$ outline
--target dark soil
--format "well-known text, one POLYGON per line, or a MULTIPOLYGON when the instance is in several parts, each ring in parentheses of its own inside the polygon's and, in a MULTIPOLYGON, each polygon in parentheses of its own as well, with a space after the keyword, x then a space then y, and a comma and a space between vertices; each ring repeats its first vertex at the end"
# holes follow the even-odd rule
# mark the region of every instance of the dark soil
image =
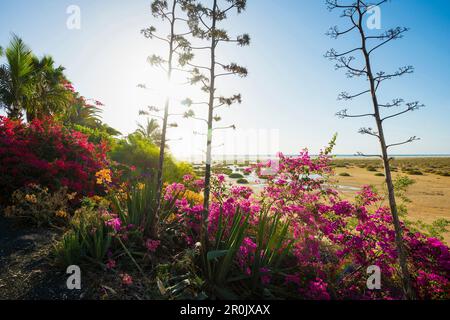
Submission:
POLYGON ((46 300, 83 299, 84 295, 83 291, 72 291, 67 289, 66 282, 68 276, 62 268, 54 265, 51 257, 54 241, 59 236, 57 232, 41 229, 34 229, 27 227, 17 226, 11 221, 5 218, 0 213, 0 300, 46 300))
MULTIPOLYGON (((140 285, 141 281, 137 280, 135 285, 129 288, 122 285, 120 279, 117 274, 111 272, 107 273, 98 268, 88 268, 82 265, 82 290, 68 290, 66 282, 70 275, 66 274, 66 269, 56 264, 52 255, 54 243, 62 235, 58 232, 47 229, 38 229, 16 224, 2 215, 0 210, 0 300, 119 300, 133 300, 152 299, 155 295, 154 291, 149 295, 148 290, 140 285)), ((133 274, 133 279, 139 279, 138 275, 133 274)))

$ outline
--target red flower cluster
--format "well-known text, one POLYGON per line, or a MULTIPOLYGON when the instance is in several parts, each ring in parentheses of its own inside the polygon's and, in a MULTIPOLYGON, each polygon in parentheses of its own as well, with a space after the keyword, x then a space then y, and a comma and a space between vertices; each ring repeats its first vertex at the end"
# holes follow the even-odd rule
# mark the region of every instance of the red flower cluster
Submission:
POLYGON ((50 118, 43 120, 35 120, 27 124, 4 117, 0 117, 0 193, 7 196, 15 190, 32 183, 48 187, 55 190, 61 187, 68 187, 69 191, 76 192, 79 196, 86 195, 94 195, 101 186, 96 185, 95 173, 107 164, 106 157, 107 147, 103 144, 96 146, 89 142, 87 137, 81 133, 65 128, 50 118))

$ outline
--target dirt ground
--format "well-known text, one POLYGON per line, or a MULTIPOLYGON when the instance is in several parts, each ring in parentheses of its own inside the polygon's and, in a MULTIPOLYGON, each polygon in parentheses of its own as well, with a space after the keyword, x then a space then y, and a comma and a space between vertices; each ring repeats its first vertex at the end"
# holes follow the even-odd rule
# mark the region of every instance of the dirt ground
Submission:
MULTIPOLYGON (((407 197, 412 201, 408 206, 409 218, 412 220, 421 220, 427 223, 431 223, 436 220, 441 218, 450 219, 450 177, 446 177, 433 174, 426 174, 422 176, 408 176, 416 182, 408 188, 407 197)), ((363 168, 353 167, 348 168, 335 168, 338 184, 355 188, 365 185, 373 185, 377 187, 379 191, 383 191, 384 177, 375 176, 376 172, 370 172, 363 168), (351 177, 342 177, 338 175, 344 172, 349 173, 351 177)), ((357 191, 350 188, 345 188, 341 190, 345 198, 353 198, 357 191)), ((444 237, 447 244, 450 244, 450 231, 444 237)), ((400 174, 394 173, 394 178, 400 174)), ((377 171, 382 172, 382 170, 377 171)))
POLYGON ((56 268, 52 263, 51 254, 52 248, 56 234, 48 230, 17 227, 10 221, 0 215, 0 300, 33 300, 42 299, 47 300, 58 299, 62 300, 69 299, 74 300, 83 298, 83 292, 69 291, 66 286, 66 280, 67 276, 60 268, 56 268))

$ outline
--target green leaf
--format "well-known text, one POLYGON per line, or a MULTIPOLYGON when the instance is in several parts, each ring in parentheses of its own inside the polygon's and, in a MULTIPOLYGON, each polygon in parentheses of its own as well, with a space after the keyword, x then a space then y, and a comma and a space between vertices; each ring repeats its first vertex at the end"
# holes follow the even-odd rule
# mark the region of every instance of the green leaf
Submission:
POLYGON ((211 251, 207 253, 207 260, 210 261, 226 256, 228 254, 228 250, 217 250, 215 251, 211 251))
POLYGON ((219 297, 220 298, 226 300, 238 300, 239 298, 234 292, 227 288, 218 286, 215 286, 214 289, 216 290, 214 290, 219 297))

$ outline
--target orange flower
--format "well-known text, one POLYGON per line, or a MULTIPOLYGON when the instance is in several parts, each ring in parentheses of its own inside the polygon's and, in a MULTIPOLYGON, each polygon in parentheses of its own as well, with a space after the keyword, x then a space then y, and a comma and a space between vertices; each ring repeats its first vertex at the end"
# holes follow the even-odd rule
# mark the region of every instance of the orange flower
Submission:
POLYGON ((107 169, 103 169, 96 173, 97 183, 99 185, 110 183, 112 182, 111 174, 111 170, 107 169))
POLYGON ((56 216, 62 218, 67 218, 68 215, 66 211, 62 210, 60 210, 56 212, 56 216))
POLYGON ((28 193, 25 197, 25 200, 28 202, 35 204, 37 203, 37 199, 35 195, 34 194, 30 195, 28 193))

